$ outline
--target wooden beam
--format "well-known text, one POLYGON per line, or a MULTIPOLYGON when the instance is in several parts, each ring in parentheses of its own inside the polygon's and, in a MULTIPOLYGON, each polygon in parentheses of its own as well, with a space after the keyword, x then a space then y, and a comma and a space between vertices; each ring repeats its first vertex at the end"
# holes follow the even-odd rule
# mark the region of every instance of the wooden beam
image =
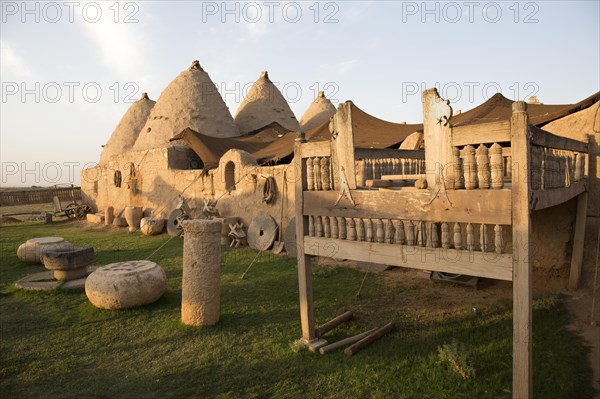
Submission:
POLYGON ((582 180, 573 183, 568 187, 548 189, 546 190, 534 190, 532 193, 532 205, 534 210, 539 210, 555 206, 563 203, 583 193, 587 190, 587 180, 582 180))
POLYGON ((425 152, 422 150, 389 149, 378 149, 356 148, 355 151, 355 155, 356 159, 373 158, 394 158, 417 159, 425 159, 425 152))
POLYGON ((338 191, 318 191, 304 192, 304 214, 315 216, 336 216, 362 218, 404 219, 443 222, 463 222, 511 225, 511 193, 509 189, 495 190, 446 190, 447 198, 454 207, 449 207, 444 198, 436 198, 432 200, 433 192, 429 190, 419 190, 412 188, 406 188, 399 190, 375 191, 371 190, 350 190, 357 206, 353 206, 347 201, 343 201, 337 206, 333 206, 338 196, 338 191))
POLYGON ((512 258, 510 254, 497 254, 493 252, 482 253, 478 251, 471 252, 463 250, 435 248, 345 240, 304 236, 304 248, 307 254, 326 257, 348 259, 392 266, 469 275, 510 281, 512 277, 512 258))
POLYGON ((512 179, 512 209, 513 253, 512 258, 513 268, 513 399, 528 399, 532 397, 532 345, 531 340, 532 316, 531 220, 530 207, 531 191, 530 187, 529 166, 530 143, 528 136, 528 125, 527 104, 521 101, 513 103, 513 111, 511 119, 511 132, 513 172, 512 179))
POLYGON ((301 156, 302 158, 315 157, 331 157, 331 146, 330 141, 316 141, 314 142, 307 142, 302 144, 300 150, 301 156))
POLYGON ((585 229, 587 208, 588 196, 588 192, 584 192, 578 197, 577 206, 577 211, 575 225, 575 231, 573 245, 573 249, 570 270, 569 284, 568 286, 569 290, 574 291, 578 289, 581 273, 583 258, 583 252, 585 236, 585 229))
POLYGON ((390 180, 409 180, 426 179, 426 174, 397 174, 395 175, 383 175, 382 174, 381 179, 390 180))
MULTIPOLYGON (((304 245, 304 241, 300 239, 296 239, 297 251, 298 274, 299 290, 299 299, 302 334, 302 340, 308 344, 316 339, 315 330, 314 308, 313 299, 311 260, 309 256, 305 254, 304 245)), ((295 184, 295 195, 296 233, 296 237, 301 237, 308 233, 308 228, 305 217, 302 212, 302 200, 303 192, 306 188, 306 167, 303 158, 299 155, 304 144, 296 140, 295 147, 294 167, 297 172, 297 176, 295 184)))
POLYGON ((532 135, 531 144, 544 147, 563 150, 575 151, 584 153, 588 153, 588 143, 553 134, 535 126, 531 125, 529 129, 532 135))
POLYGON ((510 121, 506 120, 498 121, 461 126, 452 127, 452 146, 478 145, 484 143, 495 143, 510 142, 510 121))

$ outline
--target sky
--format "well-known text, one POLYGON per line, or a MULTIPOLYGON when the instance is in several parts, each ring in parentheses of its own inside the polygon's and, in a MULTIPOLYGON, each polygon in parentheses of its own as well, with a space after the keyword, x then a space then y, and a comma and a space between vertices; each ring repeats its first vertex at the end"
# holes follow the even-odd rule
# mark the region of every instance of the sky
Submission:
POLYGON ((421 123, 421 90, 437 86, 441 96, 450 100, 454 110, 467 111, 499 92, 513 100, 526 100, 534 94, 544 103, 575 103, 600 90, 600 1, 463 1, 449 2, 395 1, 227 1, 113 1, 99 2, 67 1, 45 2, 1 1, 0 54, 0 78, 1 82, 0 127, 1 186, 46 186, 65 183, 79 184, 79 171, 96 164, 101 150, 127 108, 145 92, 156 101, 167 84, 196 59, 211 76, 233 116, 245 94, 264 69, 280 89, 299 120, 320 89, 335 103, 351 100, 367 113, 392 122, 421 123))

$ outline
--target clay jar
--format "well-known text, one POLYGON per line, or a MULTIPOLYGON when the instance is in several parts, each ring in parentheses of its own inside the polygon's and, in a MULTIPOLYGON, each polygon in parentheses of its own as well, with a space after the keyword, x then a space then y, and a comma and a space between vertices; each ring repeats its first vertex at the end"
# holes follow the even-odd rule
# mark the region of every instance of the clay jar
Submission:
POLYGON ((129 232, 133 232, 139 229, 141 220, 143 216, 143 211, 142 207, 128 206, 124 209, 123 215, 129 227, 129 232))

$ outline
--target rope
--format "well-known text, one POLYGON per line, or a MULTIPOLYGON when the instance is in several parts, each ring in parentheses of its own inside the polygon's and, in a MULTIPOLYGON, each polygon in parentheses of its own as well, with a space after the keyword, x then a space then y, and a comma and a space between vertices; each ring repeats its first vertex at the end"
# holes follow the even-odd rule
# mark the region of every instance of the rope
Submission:
POLYGON ((172 236, 164 243, 148 256, 145 260, 148 260, 160 250, 168 243, 174 238, 177 236, 172 236))

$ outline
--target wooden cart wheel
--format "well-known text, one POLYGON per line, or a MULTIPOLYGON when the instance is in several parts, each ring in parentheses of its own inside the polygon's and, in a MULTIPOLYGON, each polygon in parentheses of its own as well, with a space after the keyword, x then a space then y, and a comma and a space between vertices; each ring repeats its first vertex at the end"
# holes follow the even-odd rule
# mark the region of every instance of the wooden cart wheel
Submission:
POLYGON ((76 217, 76 212, 79 205, 80 204, 74 203, 68 204, 64 211, 66 216, 70 219, 75 219, 76 217))
POLYGON ((85 218, 87 213, 89 213, 91 212, 91 208, 87 205, 83 204, 85 205, 79 205, 75 210, 75 217, 79 220, 81 220, 85 218))

